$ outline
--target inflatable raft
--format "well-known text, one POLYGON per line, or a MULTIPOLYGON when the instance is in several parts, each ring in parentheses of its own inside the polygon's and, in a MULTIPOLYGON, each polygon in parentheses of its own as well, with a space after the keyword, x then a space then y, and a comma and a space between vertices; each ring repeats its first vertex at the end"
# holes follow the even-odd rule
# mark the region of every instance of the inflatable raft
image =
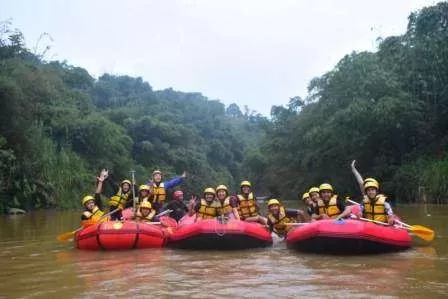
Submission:
POLYGON ((74 240, 77 248, 85 250, 120 250, 144 248, 162 247, 165 243, 167 235, 167 230, 162 228, 160 225, 142 222, 126 221, 108 221, 98 223, 88 226, 76 233, 74 240))
POLYGON ((368 222, 356 220, 321 220, 298 227, 288 232, 286 240, 288 247, 294 249, 305 252, 335 254, 370 254, 392 252, 405 250, 411 247, 411 238, 406 230, 385 226, 378 225, 368 222))
POLYGON ((180 222, 178 229, 169 236, 168 246, 176 248, 202 250, 208 249, 213 250, 234 250, 254 248, 264 247, 272 245, 272 239, 271 235, 265 227, 257 223, 253 223, 230 219, 223 221, 217 219, 201 220, 193 223, 192 217, 185 216, 180 222))

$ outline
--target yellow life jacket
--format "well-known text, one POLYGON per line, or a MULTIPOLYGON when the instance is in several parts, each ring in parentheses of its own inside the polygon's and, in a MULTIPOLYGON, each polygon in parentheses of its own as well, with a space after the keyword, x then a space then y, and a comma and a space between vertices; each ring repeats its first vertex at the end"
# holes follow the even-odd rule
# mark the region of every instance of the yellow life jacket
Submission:
POLYGON ((279 235, 280 236, 285 236, 287 232, 291 227, 286 225, 286 223, 290 223, 294 222, 293 220, 287 217, 286 216, 286 212, 283 206, 281 206, 279 210, 279 214, 276 218, 273 214, 269 212, 267 216, 268 220, 273 224, 273 231, 279 235))
POLYGON ((205 199, 201 199, 201 205, 198 212, 197 213, 197 218, 202 219, 212 219, 218 216, 218 214, 221 208, 221 204, 215 200, 213 200, 209 205, 205 199))
POLYGON ((230 204, 230 197, 226 197, 222 203, 221 202, 218 198, 218 202, 219 202, 221 206, 219 210, 220 215, 224 215, 225 216, 229 214, 233 213, 233 209, 231 205, 230 204))
POLYGON ((161 203, 162 203, 165 201, 166 197, 166 190, 163 182, 162 182, 157 186, 154 182, 150 187, 150 191, 152 195, 152 202, 161 203))
POLYGON ((128 199, 132 192, 131 189, 126 193, 123 193, 121 188, 120 186, 119 190, 116 195, 113 196, 109 199, 108 204, 111 207, 117 207, 119 206, 124 207, 126 204, 128 199))
POLYGON ((333 195, 327 205, 325 203, 322 199, 318 199, 317 204, 319 212, 319 215, 327 214, 328 217, 333 219, 335 218, 343 212, 339 210, 339 209, 337 205, 337 195, 333 195))
POLYGON ((141 209, 138 209, 135 216, 134 215, 134 219, 138 221, 151 222, 153 218, 155 215, 156 211, 153 209, 152 208, 150 212, 147 216, 143 216, 140 210, 141 209))
POLYGON ((378 194, 373 202, 365 195, 363 201, 363 205, 364 209, 363 213, 363 217, 374 220, 385 222, 387 221, 387 215, 385 207, 385 203, 387 198, 386 196, 382 194, 378 194))
POLYGON ((258 214, 256 203, 255 199, 252 192, 251 191, 246 199, 243 195, 238 194, 239 202, 238 211, 241 218, 243 220, 250 217, 257 216, 258 214))
POLYGON ((102 211, 95 205, 92 211, 87 211, 87 210, 83 212, 84 217, 85 215, 86 220, 90 220, 95 221, 95 222, 100 221, 101 218, 104 214, 104 212, 102 211))

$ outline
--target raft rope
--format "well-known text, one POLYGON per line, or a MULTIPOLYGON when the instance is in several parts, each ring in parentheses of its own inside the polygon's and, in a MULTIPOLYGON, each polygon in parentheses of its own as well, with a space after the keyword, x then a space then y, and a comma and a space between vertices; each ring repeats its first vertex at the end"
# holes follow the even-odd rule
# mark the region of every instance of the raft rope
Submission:
POLYGON ((226 225, 228 221, 228 217, 221 215, 216 218, 217 220, 214 224, 214 230, 217 235, 221 237, 225 235, 226 234, 226 230, 224 225, 226 225), (223 226, 222 228, 220 227, 223 226))

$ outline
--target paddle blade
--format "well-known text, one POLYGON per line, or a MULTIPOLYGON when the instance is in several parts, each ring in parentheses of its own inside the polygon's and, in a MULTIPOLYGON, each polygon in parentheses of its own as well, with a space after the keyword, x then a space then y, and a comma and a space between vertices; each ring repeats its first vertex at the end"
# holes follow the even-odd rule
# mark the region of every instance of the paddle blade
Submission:
POLYGON ((71 239, 72 239, 76 232, 77 231, 72 231, 70 232, 66 232, 61 234, 57 236, 57 240, 61 242, 65 242, 71 239))
POLYGON ((424 240, 429 242, 433 240, 435 236, 435 232, 432 230, 426 227, 418 225, 412 225, 410 229, 415 235, 423 239, 424 240))

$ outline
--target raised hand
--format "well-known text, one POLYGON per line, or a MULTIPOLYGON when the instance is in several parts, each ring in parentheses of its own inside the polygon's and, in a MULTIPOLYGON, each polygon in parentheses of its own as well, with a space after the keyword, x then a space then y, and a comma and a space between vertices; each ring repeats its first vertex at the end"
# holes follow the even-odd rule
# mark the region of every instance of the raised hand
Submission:
POLYGON ((188 172, 184 171, 181 176, 182 178, 186 178, 187 177, 187 173, 188 172))
POLYGON ((190 205, 194 205, 196 203, 197 197, 198 196, 192 195, 189 202, 190 205))
POLYGON ((106 169, 102 169, 100 173, 99 177, 97 177, 98 181, 102 182, 108 178, 108 170, 106 169))
POLYGON ((356 160, 353 160, 351 164, 351 167, 352 169, 355 168, 356 160))

